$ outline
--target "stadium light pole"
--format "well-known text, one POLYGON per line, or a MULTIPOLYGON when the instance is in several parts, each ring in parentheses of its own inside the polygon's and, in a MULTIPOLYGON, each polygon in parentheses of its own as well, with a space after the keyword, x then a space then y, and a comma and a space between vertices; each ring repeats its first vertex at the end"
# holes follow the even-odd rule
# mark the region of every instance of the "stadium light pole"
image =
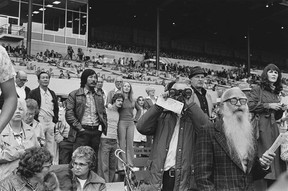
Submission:
POLYGON ((156 69, 159 70, 159 57, 160 41, 160 20, 159 22, 160 18, 160 9, 158 6, 157 11, 157 25, 156 29, 157 27, 156 31, 157 30, 156 34, 157 32, 156 41, 156 69))
POLYGON ((32 26, 32 11, 33 7, 32 6, 33 0, 29 0, 28 5, 28 21, 27 36, 27 43, 26 41, 27 45, 26 43, 27 50, 27 54, 30 58, 31 54, 31 42, 32 26))
POLYGON ((251 61, 250 54, 251 56, 250 51, 250 30, 248 26, 247 35, 247 71, 249 77, 250 75, 251 61))

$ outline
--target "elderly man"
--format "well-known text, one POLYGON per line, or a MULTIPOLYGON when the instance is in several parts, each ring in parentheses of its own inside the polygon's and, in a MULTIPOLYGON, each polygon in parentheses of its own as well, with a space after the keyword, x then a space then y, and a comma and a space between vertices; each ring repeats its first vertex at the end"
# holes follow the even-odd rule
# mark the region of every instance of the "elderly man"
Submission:
POLYGON ((191 81, 191 86, 195 93, 194 94, 194 100, 197 105, 210 117, 211 117, 212 110, 213 108, 212 99, 210 93, 209 95, 206 89, 205 91, 204 84, 204 79, 206 76, 207 75, 205 71, 201 67, 197 66, 193 68, 192 68, 189 78, 191 81))
POLYGON ((249 112, 247 104, 247 98, 243 92, 238 87, 234 87, 225 91, 222 96, 220 109, 222 117, 219 121, 206 128, 201 129, 197 137, 195 160, 195 176, 198 189, 202 191, 211 190, 223 191, 232 190, 236 191, 245 190, 254 190, 253 180, 262 178, 270 172, 270 165, 276 154, 266 151, 261 158, 257 158, 254 131, 249 120, 249 112))
POLYGON ((145 90, 148 96, 145 98, 144 106, 147 110, 148 109, 153 105, 156 103, 157 99, 157 97, 155 95, 155 88, 148 86, 145 90))
POLYGON ((115 93, 121 93, 121 89, 123 84, 123 78, 120 76, 118 76, 115 81, 115 89, 112 90, 108 92, 106 104, 107 107, 109 103, 110 104, 112 105, 111 102, 112 104, 112 99, 115 93))
POLYGON ((141 118, 136 125, 139 132, 145 135, 153 135, 153 143, 149 161, 150 182, 151 186, 150 190, 157 190, 170 191, 177 190, 185 191, 195 189, 194 174, 193 175, 194 167, 193 168, 194 163, 193 159, 197 132, 205 125, 210 122, 208 118, 197 104, 193 100, 193 90, 186 84, 178 82, 171 82, 168 89, 169 93, 165 93, 157 99, 161 101, 163 98, 168 96, 175 100, 181 101, 184 105, 181 114, 177 114, 171 111, 169 111, 160 106, 161 104, 157 103, 150 108, 141 118))

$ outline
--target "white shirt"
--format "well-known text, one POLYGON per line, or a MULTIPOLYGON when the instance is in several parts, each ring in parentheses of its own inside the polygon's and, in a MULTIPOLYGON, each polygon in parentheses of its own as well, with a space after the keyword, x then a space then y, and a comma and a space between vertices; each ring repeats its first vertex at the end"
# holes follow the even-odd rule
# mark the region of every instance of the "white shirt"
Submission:
POLYGON ((164 171, 166 171, 173 167, 175 167, 176 161, 176 152, 178 144, 179 129, 180 125, 180 116, 177 116, 177 120, 172 137, 169 145, 169 149, 167 155, 164 165, 164 171))
POLYGON ((51 94, 49 90, 47 89, 46 93, 41 87, 40 89, 41 101, 41 105, 40 110, 39 117, 43 117, 45 119, 51 119, 51 122, 54 115, 53 108, 54 110, 54 103, 52 101, 53 99, 51 94))
POLYGON ((20 87, 16 84, 15 84, 17 95, 18 93, 19 98, 24 99, 25 101, 26 98, 25 85, 21 87, 20 87))
POLYGON ((77 178, 80 184, 81 188, 82 189, 77 188, 77 191, 82 191, 84 187, 84 185, 87 179, 84 180, 77 178))

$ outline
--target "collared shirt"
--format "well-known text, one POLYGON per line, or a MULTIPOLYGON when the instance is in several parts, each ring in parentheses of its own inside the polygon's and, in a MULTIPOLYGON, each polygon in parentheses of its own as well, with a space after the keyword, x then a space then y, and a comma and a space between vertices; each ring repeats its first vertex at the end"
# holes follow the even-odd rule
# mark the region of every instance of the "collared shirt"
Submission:
POLYGON ((169 144, 169 148, 166 159, 164 165, 164 171, 166 171, 173 167, 175 167, 176 161, 176 154, 178 143, 179 132, 180 124, 180 120, 181 116, 177 116, 177 120, 172 137, 169 144))
POLYGON ((39 117, 44 119, 47 120, 52 121, 54 114, 53 110, 54 108, 54 103, 52 101, 53 99, 51 94, 49 90, 47 89, 46 93, 42 88, 40 88, 41 102, 40 112, 39 113, 39 117))
POLYGON ((22 145, 23 141, 23 137, 24 133, 23 134, 23 129, 20 129, 22 130, 18 133, 14 132, 11 126, 9 124, 9 127, 14 137, 14 138, 19 145, 22 145))
POLYGON ((96 108, 94 96, 95 92, 93 93, 86 88, 84 88, 84 92, 86 96, 85 110, 84 113, 81 123, 82 125, 97 126, 99 125, 99 121, 98 116, 96 113, 96 108))
POLYGON ((24 99, 26 99, 25 85, 21 87, 20 87, 16 84, 15 84, 17 95, 18 93, 19 98, 24 99))
POLYGON ((208 103, 206 97, 206 93, 207 91, 203 88, 201 88, 201 92, 200 92, 196 89, 193 87, 192 87, 194 91, 195 92, 198 99, 200 103, 200 106, 204 113, 206 113, 209 117, 209 112, 208 103))

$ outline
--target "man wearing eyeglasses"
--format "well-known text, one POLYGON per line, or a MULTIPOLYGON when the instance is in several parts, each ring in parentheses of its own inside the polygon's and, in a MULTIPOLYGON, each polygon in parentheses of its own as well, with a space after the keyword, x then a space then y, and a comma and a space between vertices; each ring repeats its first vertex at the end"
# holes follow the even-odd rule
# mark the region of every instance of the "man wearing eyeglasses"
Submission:
MULTIPOLYGON (((27 81, 27 76, 26 72, 22 71, 18 71, 17 73, 16 71, 15 87, 17 95, 17 97, 23 99, 27 99, 28 96, 30 92, 31 91, 29 87, 25 86, 25 84, 28 80, 27 81)), ((4 98, 2 93, 0 96, 0 108, 1 110, 4 103, 4 98)))
POLYGON ((26 72, 22 71, 18 71, 16 74, 16 88, 17 94, 19 98, 26 99, 28 96, 31 90, 29 90, 31 89, 24 84, 29 80, 27 80, 27 76, 26 72))
POLYGON ((189 76, 190 82, 191 82, 191 86, 195 93, 194 96, 194 100, 197 105, 210 117, 211 117, 212 109, 213 107, 211 95, 205 90, 204 85, 204 81, 207 74, 201 67, 197 66, 195 67, 193 67, 189 76))
POLYGON ((115 80, 115 89, 112 90, 108 92, 107 97, 106 105, 107 107, 110 103, 110 107, 112 104, 112 99, 115 93, 121 93, 121 89, 123 84, 123 78, 120 76, 118 76, 115 80))
POLYGON ((197 132, 203 127, 210 122, 208 117, 194 101, 193 92, 192 88, 188 84, 173 81, 167 85, 167 91, 159 97, 156 103, 141 117, 137 123, 137 129, 141 134, 153 136, 153 142, 150 157, 148 163, 148 167, 150 174, 149 179, 151 188, 148 190, 177 191, 197 190, 194 179, 194 163, 193 159, 197 132), (163 108, 159 102, 168 98, 172 101, 176 100, 183 103, 184 105, 180 115, 174 112, 163 108))
POLYGON ((249 119, 249 110, 247 104, 247 97, 238 87, 234 87, 225 91, 221 98, 220 112, 222 116, 219 121, 207 127, 200 130, 197 136, 195 159, 195 178, 198 189, 202 191, 215 190, 219 191, 234 190, 254 190, 253 180, 260 179, 270 172, 270 166, 276 154, 270 151, 266 151, 261 158, 257 157, 255 133, 249 119))

